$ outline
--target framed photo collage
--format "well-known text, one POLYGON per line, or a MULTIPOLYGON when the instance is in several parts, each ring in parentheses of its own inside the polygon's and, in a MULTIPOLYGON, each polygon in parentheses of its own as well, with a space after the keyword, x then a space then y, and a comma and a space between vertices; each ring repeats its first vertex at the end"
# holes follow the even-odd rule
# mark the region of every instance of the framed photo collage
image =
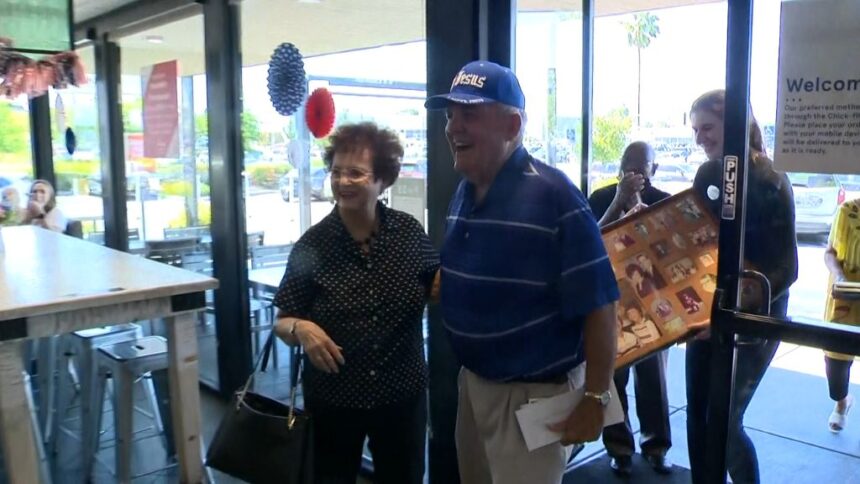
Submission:
POLYGON ((718 224, 691 188, 603 228, 602 236, 617 279, 621 296, 617 304, 618 350, 616 368, 624 367, 674 343, 688 335, 687 324, 709 320, 716 283, 718 239, 718 224))

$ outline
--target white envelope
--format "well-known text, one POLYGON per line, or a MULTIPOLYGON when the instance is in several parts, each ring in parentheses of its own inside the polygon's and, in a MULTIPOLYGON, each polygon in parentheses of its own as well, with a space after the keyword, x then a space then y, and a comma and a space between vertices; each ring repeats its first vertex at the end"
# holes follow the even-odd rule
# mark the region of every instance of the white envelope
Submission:
MULTIPOLYGON (((583 397, 584 388, 578 388, 553 397, 539 400, 522 406, 515 413, 520 428, 523 435, 529 451, 557 442, 561 439, 561 433, 551 430, 546 426, 565 420, 583 397)), ((610 386, 611 399, 605 410, 604 427, 624 421, 623 411, 613 382, 610 386)))

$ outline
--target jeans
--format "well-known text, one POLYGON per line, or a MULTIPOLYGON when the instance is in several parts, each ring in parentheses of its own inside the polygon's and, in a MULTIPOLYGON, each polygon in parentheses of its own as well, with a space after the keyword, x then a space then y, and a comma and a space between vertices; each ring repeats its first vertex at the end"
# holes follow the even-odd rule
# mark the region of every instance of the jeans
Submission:
MULTIPOLYGON (((729 432, 727 446, 727 468, 733 482, 737 484, 758 484, 760 480, 756 450, 752 441, 746 433, 743 426, 744 414, 779 345, 779 340, 743 339, 738 342, 736 353, 736 368, 729 422, 729 432)), ((687 436, 693 484, 706 483, 707 437, 707 417, 709 402, 712 342, 708 340, 688 342, 686 356, 687 420, 687 436)), ((787 310, 788 295, 787 294, 772 303, 771 316, 784 317, 787 310)))

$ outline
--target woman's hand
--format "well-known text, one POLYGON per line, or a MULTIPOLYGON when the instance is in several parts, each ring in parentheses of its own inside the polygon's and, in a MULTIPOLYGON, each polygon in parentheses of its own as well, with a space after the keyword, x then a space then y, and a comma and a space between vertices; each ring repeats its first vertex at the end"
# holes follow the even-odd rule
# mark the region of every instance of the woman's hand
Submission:
POLYGON ((342 348, 334 343, 324 330, 316 324, 307 320, 299 320, 296 325, 294 334, 303 348, 311 363, 319 370, 328 373, 338 373, 339 369, 338 365, 343 365, 345 361, 342 355, 342 348))
POLYGON ((695 335, 693 339, 698 340, 706 340, 710 338, 711 334, 711 326, 710 319, 706 321, 695 322, 687 324, 687 328, 695 335))
POLYGON ((32 199, 27 206, 27 218, 30 220, 38 218, 44 214, 44 209, 42 205, 32 199))

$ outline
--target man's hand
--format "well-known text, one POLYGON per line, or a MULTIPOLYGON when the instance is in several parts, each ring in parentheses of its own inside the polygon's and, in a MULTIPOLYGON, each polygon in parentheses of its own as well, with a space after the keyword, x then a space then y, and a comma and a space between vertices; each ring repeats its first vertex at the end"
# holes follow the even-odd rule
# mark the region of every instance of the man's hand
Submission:
POLYGON ((625 209, 636 205, 637 201, 636 194, 640 193, 645 188, 645 179, 643 175, 630 172, 623 175, 619 181, 616 193, 616 199, 621 203, 625 209))
POLYGON ((342 355, 342 348, 334 343, 324 330, 316 324, 307 320, 301 320, 296 323, 295 335, 299 341, 310 361, 317 369, 327 373, 339 373, 338 365, 343 365, 345 361, 342 355))
POLYGON ((548 426, 550 430, 562 433, 561 442, 564 445, 579 444, 594 441, 598 439, 603 428, 604 420, 604 407, 598 402, 592 398, 584 397, 565 421, 559 422, 548 426))

